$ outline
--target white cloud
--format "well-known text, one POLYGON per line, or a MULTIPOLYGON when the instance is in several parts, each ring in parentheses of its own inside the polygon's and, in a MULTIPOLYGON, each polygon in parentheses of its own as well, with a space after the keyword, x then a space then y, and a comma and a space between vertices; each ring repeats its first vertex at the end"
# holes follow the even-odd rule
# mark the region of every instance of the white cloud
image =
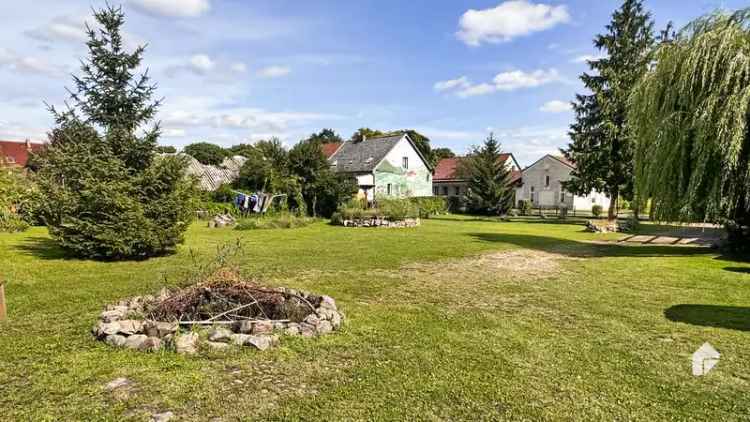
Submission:
POLYGON ((541 69, 530 72, 526 72, 519 70, 510 71, 497 74, 494 78, 492 82, 487 83, 473 84, 465 77, 452 80, 439 82, 435 84, 435 89, 440 92, 453 91, 458 97, 465 98, 475 96, 491 94, 500 91, 508 92, 526 88, 533 88, 555 82, 563 81, 560 75, 555 68, 545 70, 541 69))
POLYGON ((595 55, 590 55, 586 54, 588 55, 581 55, 576 57, 571 60, 571 63, 586 63, 590 61, 595 61, 607 57, 607 56, 603 54, 595 55))
POLYGON ((87 35, 85 31, 85 26, 86 20, 90 18, 89 16, 82 16, 78 17, 72 16, 58 16, 46 24, 35 29, 27 31, 24 33, 31 38, 42 41, 50 42, 61 41, 76 42, 80 43, 87 41, 87 35))
POLYGON ((199 54, 191 57, 189 61, 189 67, 195 72, 199 74, 205 74, 213 70, 216 66, 215 62, 208 56, 203 54, 199 54))
POLYGON ((528 73, 518 70, 501 73, 495 76, 493 81, 498 90, 505 91, 511 91, 523 88, 532 88, 560 80, 560 75, 556 69, 550 69, 548 70, 538 70, 528 73))
POLYGON ((310 112, 284 111, 271 111, 260 108, 246 107, 226 107, 225 104, 235 102, 230 98, 210 97, 181 97, 170 99, 164 106, 164 110, 158 115, 165 128, 169 128, 169 138, 185 138, 180 133, 189 134, 202 138, 208 137, 217 141, 221 139, 227 145, 256 137, 266 138, 276 136, 282 139, 290 139, 294 131, 301 130, 308 131, 307 124, 337 121, 345 118, 339 115, 310 112))
POLYGON ((291 73, 291 68, 284 66, 270 66, 259 70, 257 73, 258 76, 265 78, 275 78, 285 76, 291 73))
POLYGON ((18 73, 26 74, 31 73, 52 76, 61 75, 64 71, 64 67, 51 64, 45 60, 37 57, 29 56, 23 56, 19 55, 13 51, 0 47, 0 68, 6 67, 18 73))
POLYGON ((503 2, 494 8, 479 10, 470 9, 461 16, 459 23, 459 30, 456 35, 469 46, 479 46, 482 42, 493 43, 507 42, 515 38, 551 28, 558 24, 569 22, 571 18, 565 5, 556 6, 544 4, 535 4, 526 0, 512 0, 503 2))
POLYGON ((129 4, 138 10, 145 13, 157 16, 182 18, 187 17, 198 17, 208 12, 211 7, 209 0, 130 0, 129 4))
POLYGON ((531 164, 546 154, 560 155, 559 148, 566 146, 570 141, 567 127, 539 127, 526 126, 516 128, 495 130, 495 136, 500 141, 504 151, 512 152, 521 165, 524 166, 531 164))
POLYGON ((558 100, 554 100, 545 103, 541 108, 540 106, 540 111, 550 113, 561 113, 570 111, 572 109, 572 105, 568 102, 558 100))
POLYGON ((240 73, 245 73, 247 70, 247 66, 243 63, 238 62, 231 65, 231 69, 233 72, 240 73))
POLYGON ((434 84, 434 89, 439 92, 450 90, 457 88, 467 88, 471 85, 466 75, 456 79, 438 82, 434 84))

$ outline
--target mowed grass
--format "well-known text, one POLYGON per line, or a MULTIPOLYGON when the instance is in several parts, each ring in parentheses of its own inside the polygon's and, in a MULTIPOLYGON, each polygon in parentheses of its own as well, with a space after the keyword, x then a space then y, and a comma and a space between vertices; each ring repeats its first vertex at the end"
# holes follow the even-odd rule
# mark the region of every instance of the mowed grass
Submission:
POLYGON ((101 263, 67 258, 39 227, 22 234, 0 234, 0 272, 5 277, 10 320, 0 323, 0 420, 147 420, 152 413, 171 411, 181 420, 700 420, 739 420, 750 416, 750 264, 707 249, 591 243, 613 239, 617 236, 585 233, 580 225, 528 221, 507 223, 468 218, 448 217, 425 221, 420 229, 350 229, 319 223, 295 230, 235 231, 192 226, 185 245, 177 255, 140 262, 101 263), (167 352, 148 354, 114 349, 93 340, 89 332, 103 306, 129 296, 154 293, 164 285, 176 286, 195 263, 211 259, 219 246, 240 240, 244 245, 239 261, 244 272, 265 278, 268 284, 291 286, 334 296, 347 318, 344 331, 315 340, 284 338, 280 348, 262 353, 249 350, 184 357, 167 352), (692 377, 690 355, 707 340, 723 354, 717 367, 706 377, 692 377), (103 386, 119 376, 134 381, 131 389, 110 393, 103 386))

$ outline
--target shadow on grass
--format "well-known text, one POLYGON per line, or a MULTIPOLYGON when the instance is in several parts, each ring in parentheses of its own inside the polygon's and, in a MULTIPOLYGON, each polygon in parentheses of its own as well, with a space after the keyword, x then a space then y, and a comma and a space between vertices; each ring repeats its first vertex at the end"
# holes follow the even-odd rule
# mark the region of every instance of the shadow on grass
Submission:
POLYGON ((738 273, 742 274, 746 274, 750 275, 750 267, 725 267, 724 270, 726 271, 738 273))
POLYGON ((61 247, 54 241, 52 239, 43 237, 31 237, 26 239, 25 239, 18 245, 13 248, 18 251, 38 258, 50 260, 76 260, 77 258, 61 247))
POLYGON ((135 262, 144 261, 149 259, 172 255, 174 251, 167 251, 162 254, 151 256, 138 256, 119 259, 98 259, 84 258, 77 256, 61 247, 53 239, 42 237, 29 237, 13 248, 22 253, 46 260, 60 260, 83 261, 116 262, 135 262))
POLYGON ((683 247, 663 245, 638 245, 608 244, 597 244, 544 236, 489 233, 471 233, 470 236, 482 242, 503 243, 510 244, 525 248, 575 257, 655 257, 711 255, 716 254, 715 250, 702 247, 683 247))
POLYGON ((750 331, 750 307, 743 307, 710 305, 683 304, 670 307, 664 311, 665 317, 671 321, 684 323, 698 326, 723 328, 742 331, 750 331))

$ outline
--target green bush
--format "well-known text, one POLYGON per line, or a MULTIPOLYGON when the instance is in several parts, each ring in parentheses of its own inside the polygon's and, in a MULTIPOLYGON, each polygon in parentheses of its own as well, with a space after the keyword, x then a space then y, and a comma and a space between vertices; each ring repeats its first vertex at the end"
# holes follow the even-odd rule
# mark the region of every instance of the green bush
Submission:
POLYGON ((316 221, 316 219, 309 217, 296 215, 289 213, 282 213, 277 215, 269 215, 258 217, 249 217, 240 219, 235 227, 235 230, 247 230, 270 229, 287 229, 304 227, 309 225, 316 221))
POLYGON ((592 206, 591 212, 594 217, 600 217, 603 212, 603 208, 602 206, 597 204, 592 206))
POLYGON ((436 215, 445 214, 448 212, 448 206, 446 198, 442 197, 436 197, 416 197, 410 198, 411 202, 415 204, 418 208, 420 218, 429 218, 436 215))
POLYGON ((237 195, 229 184, 224 183, 215 191, 210 193, 211 200, 218 203, 231 203, 237 195))
POLYGON ((532 205, 531 201, 525 200, 521 200, 519 201, 518 202, 518 209, 520 214, 524 216, 527 216, 531 214, 532 210, 532 205))
POLYGON ((416 218, 420 216, 420 208, 409 199, 391 198, 380 198, 376 200, 377 206, 377 214, 391 221, 400 221, 409 218, 416 218))
POLYGON ((26 230, 29 228, 29 224, 21 218, 19 214, 4 209, 0 209, 0 232, 6 232, 10 233, 15 232, 21 232, 26 230))

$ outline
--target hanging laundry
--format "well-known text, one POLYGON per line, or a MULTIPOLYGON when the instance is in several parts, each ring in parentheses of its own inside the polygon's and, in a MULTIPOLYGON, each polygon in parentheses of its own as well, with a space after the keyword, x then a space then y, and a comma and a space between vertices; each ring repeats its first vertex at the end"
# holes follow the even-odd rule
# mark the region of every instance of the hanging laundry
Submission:
POLYGON ((261 212, 262 206, 263 197, 262 195, 254 194, 255 200, 255 204, 253 208, 252 207, 253 212, 257 213, 261 212))

